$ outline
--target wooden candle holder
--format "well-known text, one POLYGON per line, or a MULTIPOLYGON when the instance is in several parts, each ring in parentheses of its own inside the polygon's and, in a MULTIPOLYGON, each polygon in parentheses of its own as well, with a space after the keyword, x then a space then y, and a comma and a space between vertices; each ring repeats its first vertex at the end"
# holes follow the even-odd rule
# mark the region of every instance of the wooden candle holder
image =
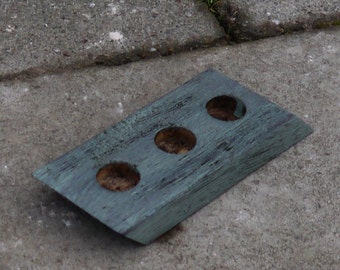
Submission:
POLYGON ((96 136, 69 152, 34 172, 34 176, 100 221, 119 233, 142 244, 147 244, 204 206, 251 173, 295 144, 311 133, 312 129, 299 118, 216 71, 210 69, 158 100, 96 136))

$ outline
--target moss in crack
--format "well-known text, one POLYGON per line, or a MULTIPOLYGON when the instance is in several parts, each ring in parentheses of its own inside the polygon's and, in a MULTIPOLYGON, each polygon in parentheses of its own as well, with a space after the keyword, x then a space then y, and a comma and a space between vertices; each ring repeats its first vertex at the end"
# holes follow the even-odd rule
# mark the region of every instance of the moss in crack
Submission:
POLYGON ((229 1, 215 0, 197 0, 206 4, 210 12, 214 14, 218 21, 221 26, 225 29, 227 42, 232 43, 236 43, 249 40, 246 36, 242 34, 240 19, 241 14, 238 8, 233 4, 229 3, 229 1))
POLYGON ((218 11, 218 20, 221 26, 225 29, 226 33, 226 38, 228 42, 233 43, 237 43, 250 40, 243 34, 241 22, 241 18, 245 17, 240 11, 237 6, 233 4, 228 1, 219 1, 216 6, 218 11))
POLYGON ((313 24, 313 28, 317 29, 321 29, 330 27, 335 26, 340 26, 340 18, 339 20, 329 21, 315 21, 313 24))
POLYGON ((209 11, 216 15, 217 13, 218 15, 218 11, 217 6, 219 2, 222 2, 219 0, 199 0, 197 1, 205 3, 208 7, 209 11))
POLYGON ((282 24, 278 24, 271 22, 265 22, 259 25, 251 23, 252 19, 248 17, 246 13, 241 11, 235 4, 230 3, 234 1, 218 0, 197 0, 206 4, 210 12, 214 14, 220 25, 224 28, 226 35, 226 41, 231 44, 260 39, 262 38, 269 37, 307 30, 310 29, 321 29, 336 26, 340 26, 339 14, 333 15, 335 16, 324 18, 324 17, 316 19, 316 17, 294 22, 282 24))

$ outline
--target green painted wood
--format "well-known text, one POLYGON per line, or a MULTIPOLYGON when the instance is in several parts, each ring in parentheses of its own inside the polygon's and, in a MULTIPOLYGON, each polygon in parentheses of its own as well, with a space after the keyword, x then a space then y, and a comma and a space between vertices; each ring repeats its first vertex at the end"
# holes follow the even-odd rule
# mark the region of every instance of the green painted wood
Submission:
MULTIPOLYGON (((71 151, 34 172, 35 177, 117 232, 143 244, 147 244, 204 206, 251 173, 295 144, 311 133, 312 129, 299 118, 216 71, 210 69, 158 100, 71 151), (121 161, 133 164, 140 174, 140 182, 132 189, 121 192, 111 191, 102 187, 96 180, 96 174, 101 167, 116 161, 121 161), (159 149, 154 142, 155 136, 161 129, 175 126, 185 127, 196 136, 196 144, 192 150, 184 154, 169 154, 159 149), (213 118, 207 112, 206 103, 213 98, 222 95, 232 96, 242 101, 246 107, 246 114, 236 121, 223 121, 213 118)), ((239 103, 235 110, 240 114, 239 103)))

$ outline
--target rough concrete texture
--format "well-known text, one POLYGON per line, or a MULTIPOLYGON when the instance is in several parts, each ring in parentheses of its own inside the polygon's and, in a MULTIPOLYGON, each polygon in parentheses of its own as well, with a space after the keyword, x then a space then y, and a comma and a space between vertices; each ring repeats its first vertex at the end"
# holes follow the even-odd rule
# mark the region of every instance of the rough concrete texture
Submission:
POLYGON ((90 65, 94 63, 113 64, 118 64, 136 60, 141 58, 167 54, 184 49, 194 48, 203 45, 210 44, 224 36, 224 32, 213 15, 209 12, 204 4, 191 0, 172 1, 150 0, 115 0, 71 1, 44 1, 36 0, 26 1, 22 0, 16 1, 5 0, 0 2, 0 79, 9 76, 24 72, 30 75, 36 75, 51 70, 90 65))
POLYGON ((278 1, 270 0, 250 0, 246 1, 242 0, 221 0, 213 7, 218 11, 221 22, 231 39, 241 41, 261 38, 285 33, 298 30, 306 30, 316 28, 323 28, 330 25, 340 25, 340 4, 339 0, 329 0, 325 1, 313 0, 297 0, 299 1, 287 0, 278 1))
POLYGON ((340 269, 340 251, 339 118, 340 96, 340 28, 325 31, 292 35, 246 43, 231 47, 222 47, 187 53, 114 67, 98 67, 76 72, 53 75, 46 75, 24 81, 13 80, 0 83, 0 182, 1 192, 0 215, 0 269, 211 269, 340 269), (48 188, 32 178, 31 173, 38 167, 55 158, 168 92, 209 67, 213 67, 301 117, 315 129, 313 134, 254 173, 220 197, 150 245, 142 246, 119 236, 48 188))

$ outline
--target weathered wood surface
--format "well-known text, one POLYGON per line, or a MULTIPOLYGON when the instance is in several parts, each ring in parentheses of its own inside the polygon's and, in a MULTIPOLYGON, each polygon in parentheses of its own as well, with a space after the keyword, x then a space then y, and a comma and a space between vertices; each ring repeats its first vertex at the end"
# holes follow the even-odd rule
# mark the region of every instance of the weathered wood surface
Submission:
POLYGON ((147 244, 207 204, 236 183, 310 134, 313 130, 297 117, 214 70, 208 70, 155 102, 76 148, 34 172, 34 176, 117 232, 140 243, 147 244), (140 182, 132 189, 122 192, 114 192, 101 187, 96 180, 96 174, 101 167, 115 161, 123 161, 134 165, 141 175, 140 182), (158 131, 171 126, 185 127, 195 135, 197 140, 195 147, 185 154, 169 154, 159 149, 154 142, 154 137, 158 131), (208 114, 205 106, 210 99, 222 95, 229 95, 242 100, 246 107, 246 114, 237 121, 223 121, 213 118, 208 114))

